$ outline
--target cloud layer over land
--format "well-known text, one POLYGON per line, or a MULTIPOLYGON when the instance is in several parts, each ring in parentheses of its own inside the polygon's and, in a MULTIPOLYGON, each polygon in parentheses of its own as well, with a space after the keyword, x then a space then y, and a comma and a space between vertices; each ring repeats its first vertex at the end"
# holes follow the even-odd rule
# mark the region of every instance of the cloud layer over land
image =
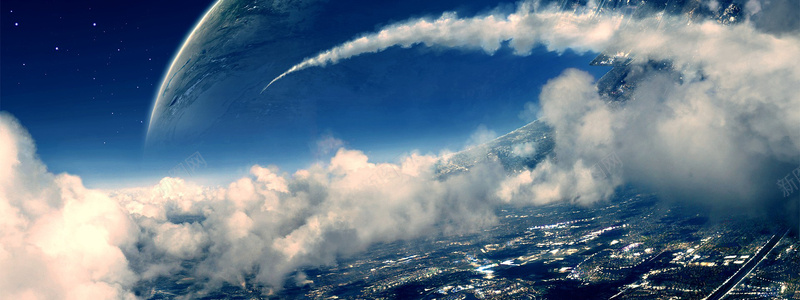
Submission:
MULTIPOLYGON (((355 254, 376 243, 474 230, 497 222, 493 209, 503 203, 526 205, 565 201, 588 204, 609 199, 616 187, 630 182, 659 190, 663 196, 719 205, 742 204, 758 207, 780 195, 774 181, 796 165, 800 149, 800 98, 796 90, 800 79, 800 37, 791 33, 778 36, 756 30, 749 22, 727 27, 712 22, 689 23, 677 17, 644 18, 620 27, 622 16, 562 13, 523 4, 512 14, 462 18, 448 13, 435 20, 421 19, 399 23, 343 44, 303 62, 288 72, 333 63, 361 54, 377 52, 392 46, 451 47, 492 53, 505 45, 526 56, 535 45, 546 45, 551 51, 600 51, 615 47, 632 50, 639 61, 670 60, 675 70, 654 73, 639 83, 629 103, 611 105, 599 95, 592 76, 572 69, 546 83, 538 100, 526 106, 556 131, 554 152, 534 168, 509 174, 492 159, 465 172, 441 178, 433 169, 440 156, 412 154, 393 163, 373 163, 359 150, 338 148, 342 143, 332 139, 320 144, 336 146, 333 158, 290 174, 270 167, 252 166, 249 175, 222 187, 202 187, 179 178, 164 178, 155 186, 109 191, 87 190, 76 175, 51 175, 37 157, 33 140, 10 114, 0 116, 0 268, 13 271, 0 274, 0 298, 31 299, 98 299, 131 298, 135 283, 184 271, 212 286, 224 282, 240 285, 247 277, 272 287, 280 287, 287 275, 305 267, 335 264, 338 257, 355 254), (189 259, 197 263, 191 270, 182 270, 181 263, 189 259)), ((484 127, 473 137, 476 143, 493 134, 484 127)), ((521 144, 515 152, 530 156, 535 147, 521 144)))

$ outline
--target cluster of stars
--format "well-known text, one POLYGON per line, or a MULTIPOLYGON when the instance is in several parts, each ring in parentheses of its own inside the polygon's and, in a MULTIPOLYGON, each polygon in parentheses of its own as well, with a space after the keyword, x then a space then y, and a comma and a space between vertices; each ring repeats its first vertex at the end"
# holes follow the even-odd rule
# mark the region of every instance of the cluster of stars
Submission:
POLYGON ((125 5, 111 1, 88 3, 60 1, 45 4, 21 1, 3 2, 1 13, 3 52, 1 65, 2 71, 3 108, 26 122, 41 122, 38 126, 45 135, 53 133, 52 137, 42 137, 42 140, 60 144, 71 143, 71 134, 53 134, 64 131, 79 133, 82 141, 91 136, 97 145, 120 147, 126 143, 139 143, 147 125, 144 121, 147 117, 164 68, 197 18, 208 6, 212 0, 177 0, 164 3, 154 0, 143 0, 134 5, 125 5), (177 9, 183 10, 184 14, 174 15, 177 9), (162 9, 152 10, 157 3, 162 9))
MULTIPOLYGON (((141 90, 142 86, 155 87, 156 82, 150 78, 159 78, 156 69, 149 65, 136 64, 132 61, 138 56, 152 64, 153 59, 148 47, 142 47, 137 43, 137 51, 127 54, 122 54, 126 47, 121 37, 137 36, 140 27, 130 28, 125 20, 118 20, 117 24, 105 22, 106 26, 100 28, 97 21, 82 23, 101 30, 80 30, 80 23, 78 19, 94 14, 91 8, 79 14, 68 14, 54 18, 48 13, 39 11, 35 12, 24 7, 20 10, 8 9, 16 35, 5 35, 4 39, 12 40, 9 55, 4 54, 3 64, 10 59, 15 59, 20 69, 9 72, 4 67, 4 74, 15 74, 8 77, 19 78, 15 83, 21 93, 26 94, 28 90, 38 90, 40 86, 52 86, 51 82, 83 87, 83 94, 89 93, 92 102, 99 101, 97 107, 105 107, 111 110, 120 107, 114 104, 119 102, 120 95, 133 96, 147 107, 151 96, 149 91, 145 94, 128 92, 141 90), (48 42, 55 56, 48 56, 42 50, 36 51, 37 47, 45 46, 48 42), (103 55, 98 56, 104 46, 114 47, 103 55), (92 84, 83 83, 81 78, 87 78, 92 84), (91 76, 83 75, 87 68, 91 76), (116 76, 125 76, 119 82, 116 76), (114 37, 115 44, 107 40, 114 37), (127 74, 139 75, 135 79, 127 74), (36 77, 37 72, 41 78, 36 77)), ((111 129, 114 135, 125 131, 125 119, 131 118, 138 126, 126 126, 130 128, 142 128, 145 124, 136 113, 120 115, 115 109, 108 114, 113 118, 123 118, 111 123, 120 124, 104 129, 111 129)), ((131 109, 144 115, 144 109, 131 109)), ((102 139, 103 146, 108 144, 108 140, 102 139)))

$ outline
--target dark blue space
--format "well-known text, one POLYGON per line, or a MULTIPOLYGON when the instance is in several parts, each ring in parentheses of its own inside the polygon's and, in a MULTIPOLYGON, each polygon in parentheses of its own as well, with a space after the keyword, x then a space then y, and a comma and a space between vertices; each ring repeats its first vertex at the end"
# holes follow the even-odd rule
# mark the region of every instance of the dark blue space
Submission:
MULTIPOLYGON (((144 141, 155 94, 172 59, 188 34, 213 1, 131 1, 127 2, 87 1, 3 1, 2 6, 2 88, 0 92, 0 110, 7 111, 19 119, 37 142, 39 156, 54 173, 66 172, 79 175, 91 186, 117 185, 124 181, 127 185, 153 181, 166 175, 186 154, 178 151, 163 159, 144 159, 144 141)), ((346 142, 348 147, 363 150, 374 160, 388 160, 413 150, 434 154, 443 149, 459 150, 478 126, 483 125, 501 135, 527 123, 519 114, 527 102, 535 102, 541 86, 567 68, 582 68, 599 78, 607 69, 587 66, 595 54, 549 53, 540 46, 529 56, 515 56, 507 48, 490 55, 480 51, 448 50, 418 46, 410 49, 393 48, 381 53, 361 56, 337 65, 304 71, 323 81, 331 74, 345 74, 348 87, 317 91, 315 103, 349 101, 347 106, 327 105, 323 113, 314 115, 311 139, 330 135, 346 142), (371 101, 381 107, 372 120, 360 113, 359 101, 371 101)), ((454 11, 463 17, 495 11, 514 11, 515 3, 511 1, 406 1, 400 2, 348 1, 345 6, 327 2, 325 13, 316 19, 318 34, 329 40, 330 47, 395 22, 422 17, 438 17, 442 12, 454 11)), ((220 173, 245 170, 252 164, 277 165, 286 171, 307 166, 313 157, 296 150, 262 146, 246 132, 228 133, 233 142, 215 144, 206 142, 201 152, 209 163, 209 171, 220 173)), ((299 143, 308 143, 307 138, 286 135, 285 140, 297 139, 299 143)), ((290 66, 299 61, 264 62, 290 66)), ((312 55, 325 49, 302 49, 312 55)), ((290 84, 290 77, 279 84, 290 84)), ((317 84, 327 89, 331 85, 317 84)))

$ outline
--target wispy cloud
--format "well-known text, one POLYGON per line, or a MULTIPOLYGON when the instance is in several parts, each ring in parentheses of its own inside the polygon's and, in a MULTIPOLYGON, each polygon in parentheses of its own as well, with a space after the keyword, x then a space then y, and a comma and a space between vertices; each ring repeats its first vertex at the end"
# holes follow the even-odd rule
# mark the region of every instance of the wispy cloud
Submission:
POLYGON ((312 67, 321 67, 363 54, 380 52, 395 46, 407 48, 417 45, 436 47, 461 48, 468 50, 482 50, 488 54, 493 54, 507 42, 517 55, 529 55, 532 48, 539 45, 545 45, 549 51, 563 52, 569 49, 576 52, 605 50, 623 18, 617 15, 598 18, 592 13, 568 13, 552 10, 535 11, 533 3, 522 3, 516 12, 506 15, 493 14, 468 18, 460 18, 454 13, 445 13, 436 19, 415 19, 400 23, 390 25, 375 33, 369 33, 323 52, 313 57, 305 59, 271 81, 262 91, 289 74, 312 67))

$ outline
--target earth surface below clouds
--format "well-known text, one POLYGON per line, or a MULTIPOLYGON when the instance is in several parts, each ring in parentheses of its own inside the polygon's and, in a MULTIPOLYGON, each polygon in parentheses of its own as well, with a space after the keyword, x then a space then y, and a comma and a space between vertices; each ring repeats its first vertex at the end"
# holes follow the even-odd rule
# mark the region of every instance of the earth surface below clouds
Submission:
MULTIPOLYGON (((203 299, 253 299, 270 295, 277 298, 326 299, 333 297, 352 299, 596 299, 647 299, 662 298, 699 299, 709 295, 759 252, 771 238, 779 240, 764 259, 729 295, 727 299, 747 299, 755 294, 765 298, 790 298, 800 294, 800 244, 796 239, 785 235, 779 226, 753 221, 743 215, 712 216, 698 213, 692 207, 659 205, 655 196, 624 188, 610 202, 589 208, 561 203, 534 208, 498 207, 499 224, 478 233, 436 236, 375 245, 354 258, 342 258, 337 265, 299 270, 293 274, 282 289, 275 289, 252 283, 252 277, 237 285, 226 285, 214 291, 202 290, 202 284, 186 273, 139 283, 138 294, 149 299, 166 299, 179 295, 191 294, 203 299)), ((187 262, 183 265, 189 271, 193 263, 187 262)))

